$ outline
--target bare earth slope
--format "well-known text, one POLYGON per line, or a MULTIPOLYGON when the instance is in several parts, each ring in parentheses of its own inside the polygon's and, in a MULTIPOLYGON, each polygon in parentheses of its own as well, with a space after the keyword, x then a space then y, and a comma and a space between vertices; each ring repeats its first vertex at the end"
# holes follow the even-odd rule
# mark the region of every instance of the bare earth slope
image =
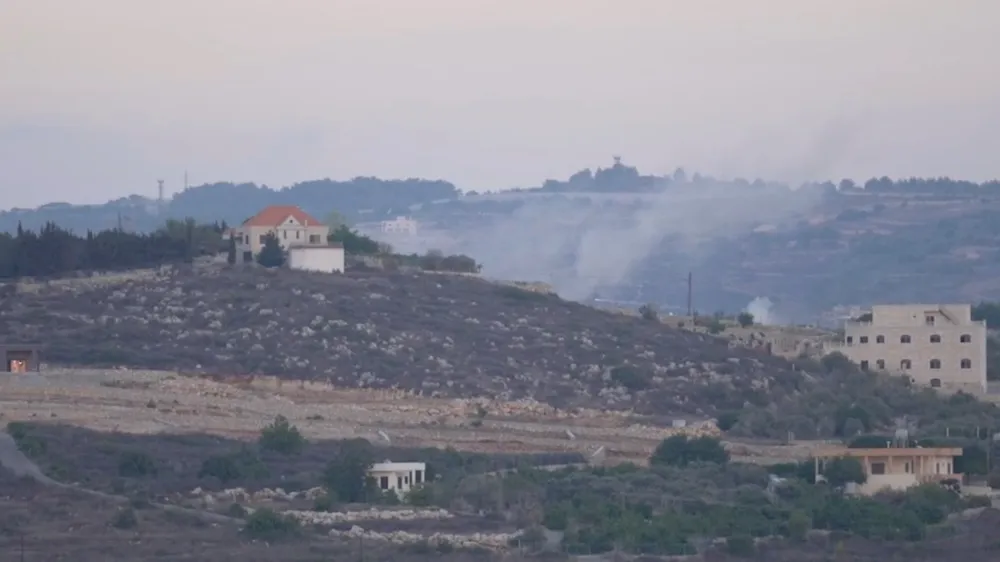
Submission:
POLYGON ((0 322, 0 339, 47 342, 47 361, 74 365, 180 369, 224 375, 270 374, 289 379, 325 380, 339 386, 406 389, 433 396, 485 396, 502 399, 532 398, 560 407, 597 407, 634 410, 640 413, 709 415, 720 409, 741 407, 745 400, 771 400, 780 390, 791 391, 802 378, 786 362, 741 348, 730 349, 725 340, 602 311, 541 294, 461 276, 416 274, 354 273, 344 276, 240 268, 206 270, 103 287, 80 284, 57 284, 8 298, 0 322))

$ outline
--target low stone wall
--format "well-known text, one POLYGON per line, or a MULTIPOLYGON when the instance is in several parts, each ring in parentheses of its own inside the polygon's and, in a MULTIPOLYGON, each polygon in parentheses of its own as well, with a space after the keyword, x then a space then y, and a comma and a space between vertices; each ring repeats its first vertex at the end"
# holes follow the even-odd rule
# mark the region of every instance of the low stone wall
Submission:
POLYGON ((466 535, 439 533, 424 535, 402 531, 383 533, 368 531, 358 526, 353 526, 349 531, 330 530, 329 536, 358 539, 359 538, 383 541, 399 545, 421 543, 425 542, 433 546, 446 543, 456 548, 486 548, 492 550, 503 550, 508 548, 511 543, 519 537, 521 533, 477 533, 466 535))

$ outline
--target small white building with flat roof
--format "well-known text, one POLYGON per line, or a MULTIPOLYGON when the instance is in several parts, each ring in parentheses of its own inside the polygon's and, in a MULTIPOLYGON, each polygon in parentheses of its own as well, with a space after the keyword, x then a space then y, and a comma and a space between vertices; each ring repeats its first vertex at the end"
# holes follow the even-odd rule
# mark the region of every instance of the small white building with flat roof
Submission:
POLYGON ((414 487, 421 485, 426 482, 426 463, 420 462, 396 462, 387 461, 380 463, 375 463, 369 470, 369 475, 374 481, 376 486, 383 491, 393 490, 398 496, 402 496, 414 487))

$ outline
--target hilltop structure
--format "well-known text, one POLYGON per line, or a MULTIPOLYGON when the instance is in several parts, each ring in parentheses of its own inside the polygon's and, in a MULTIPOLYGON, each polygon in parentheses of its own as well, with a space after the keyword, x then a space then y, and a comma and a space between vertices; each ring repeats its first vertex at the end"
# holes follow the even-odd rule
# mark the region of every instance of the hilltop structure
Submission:
POLYGON ((240 227, 231 229, 230 236, 236 240, 237 252, 243 256, 243 261, 248 262, 261 251, 266 236, 271 233, 275 234, 283 249, 287 250, 292 247, 324 247, 328 245, 329 227, 296 206, 288 205, 273 205, 265 208, 252 217, 243 222, 240 227))
POLYGON ((905 374, 915 383, 945 390, 984 394, 987 388, 986 344, 987 330, 985 321, 973 321, 969 304, 936 305, 924 304, 874 306, 871 311, 845 323, 845 333, 843 342, 827 350, 840 352, 864 368, 905 374))

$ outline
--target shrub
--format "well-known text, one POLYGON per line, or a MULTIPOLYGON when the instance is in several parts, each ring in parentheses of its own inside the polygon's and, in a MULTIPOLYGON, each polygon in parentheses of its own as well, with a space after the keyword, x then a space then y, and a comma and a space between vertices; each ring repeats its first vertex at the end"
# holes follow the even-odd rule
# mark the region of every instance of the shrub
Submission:
POLYGON ((32 434, 28 425, 22 422, 9 422, 7 425, 7 432, 14 441, 20 451, 29 457, 36 457, 44 454, 47 450, 47 444, 42 438, 32 434))
POLYGON ((740 411, 730 411, 726 412, 723 412, 718 415, 716 422, 717 427, 723 432, 728 431, 739 423, 740 415, 740 411))
POLYGON ((808 514, 802 511, 793 511, 789 517, 787 525, 789 539, 790 538, 797 541, 801 541, 805 539, 812 524, 808 514))
POLYGON ((705 462, 723 464, 729 462, 729 455, 719 439, 706 436, 691 438, 685 435, 676 435, 665 439, 658 445, 650 459, 651 465, 661 465, 684 466, 697 462, 705 462))
POLYGON ((730 555, 738 557, 749 557, 754 555, 756 550, 754 540, 751 536, 742 534, 729 537, 726 541, 726 550, 730 555))
POLYGON ((406 502, 414 506, 425 507, 433 504, 434 495, 430 486, 420 486, 413 488, 406 494, 406 502))
POLYGON ((270 541, 288 538, 296 535, 300 532, 301 528, 297 520, 280 514, 269 508, 261 508, 247 517, 243 532, 250 538, 270 541))
POLYGON ((267 268, 274 268, 282 266, 285 260, 284 252, 275 233, 272 232, 265 235, 262 248, 258 254, 257 259, 258 264, 267 268))
POLYGON ((297 454, 304 448, 306 441, 296 426, 290 424, 288 420, 283 415, 278 415, 273 422, 264 428, 261 433, 258 443, 261 449, 274 451, 286 455, 297 454))
POLYGON ((314 499, 313 506, 313 511, 322 512, 329 512, 333 510, 334 506, 334 501, 329 492, 326 492, 314 499))
POLYGON ((516 539, 521 547, 536 551, 542 548, 546 541, 546 536, 544 530, 537 526, 532 526, 522 532, 516 539))
POLYGON ((630 366, 619 366, 611 369, 611 380, 615 383, 633 392, 643 390, 649 387, 649 382, 646 377, 634 368, 630 366))
POLYGON ((820 362, 823 367, 828 373, 841 372, 849 372, 854 370, 854 365, 849 358, 839 352, 833 352, 822 357, 820 362))
POLYGON ((250 478, 257 478, 266 476, 268 472, 267 468, 256 454, 247 448, 243 448, 239 452, 227 455, 209 457, 204 461, 198 474, 199 478, 214 477, 223 483, 227 483, 250 478))
POLYGON ((118 472, 119 476, 137 478, 135 477, 151 476, 157 474, 157 467, 155 462, 148 454, 138 451, 126 451, 120 455, 118 466, 118 472))
POLYGON ((369 490, 373 487, 368 476, 368 470, 374 462, 374 452, 370 443, 362 438, 343 442, 336 458, 329 462, 324 471, 323 480, 327 490, 341 501, 351 503, 360 502, 367 499, 369 490))
POLYGON ((134 510, 130 507, 118 509, 111 521, 111 526, 118 529, 134 529, 138 524, 138 519, 134 510))
POLYGON ((737 317, 737 321, 741 327, 746 328, 753 325, 755 321, 754 315, 748 312, 741 312, 737 317))
POLYGON ((574 507, 569 504, 562 503, 549 506, 545 509, 542 522, 543 526, 554 531, 562 531, 566 529, 569 521, 570 513, 574 507))
POLYGON ((893 442, 893 437, 884 435, 859 435, 853 438, 848 445, 849 448, 883 448, 887 447, 887 443, 893 442))
POLYGON ((827 482, 832 486, 836 487, 840 487, 852 482, 862 484, 868 480, 861 463, 857 458, 851 457, 843 457, 828 460, 822 473, 827 482))
POLYGON ((378 242, 353 230, 345 224, 342 224, 328 235, 328 242, 337 242, 342 243, 345 253, 357 255, 374 255, 380 253, 381 249, 378 242))
POLYGON ((652 303, 648 303, 639 307, 638 311, 640 315, 644 320, 651 321, 655 321, 659 319, 658 311, 656 305, 652 303))

